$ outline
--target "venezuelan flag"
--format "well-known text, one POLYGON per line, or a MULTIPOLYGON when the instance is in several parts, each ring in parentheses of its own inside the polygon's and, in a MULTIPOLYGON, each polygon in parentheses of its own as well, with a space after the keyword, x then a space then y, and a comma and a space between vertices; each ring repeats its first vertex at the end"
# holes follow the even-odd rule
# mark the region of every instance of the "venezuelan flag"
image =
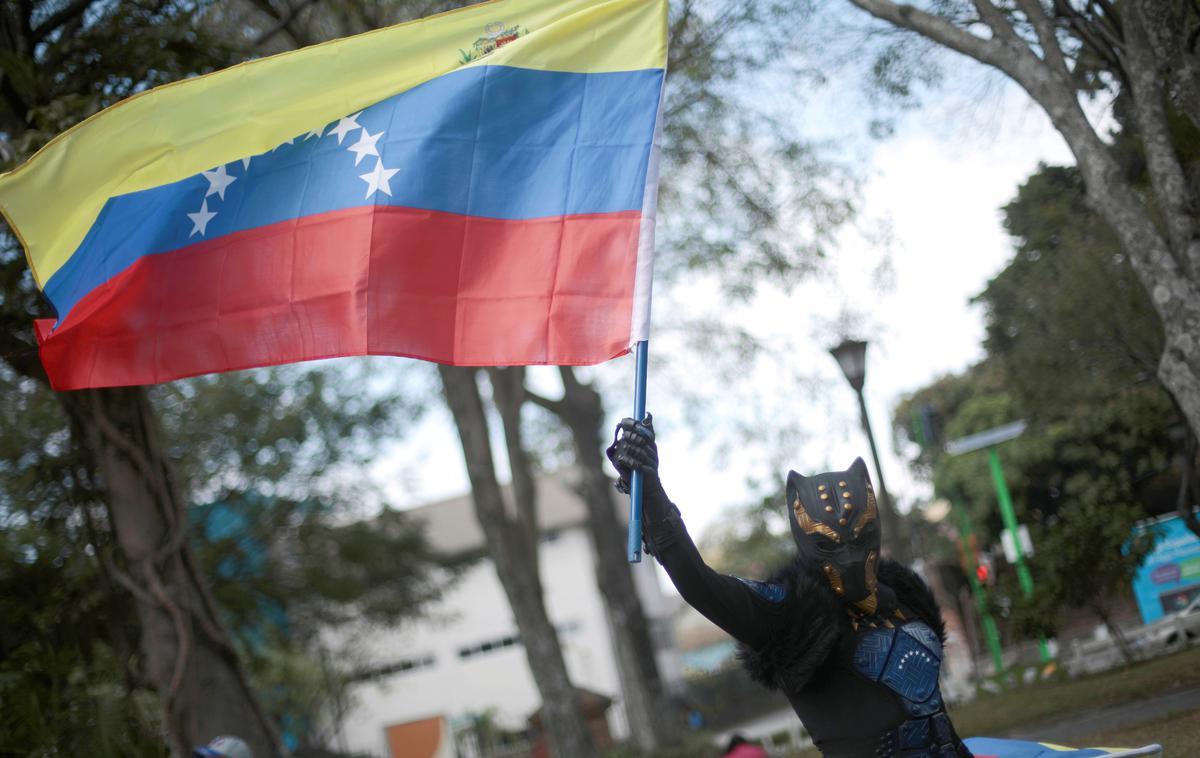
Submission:
POLYGON ((1162 747, 1156 744, 1137 748, 1087 748, 1079 749, 1047 743, 1008 739, 973 737, 964 741, 967 747, 976 758, 1162 758, 1162 747))
POLYGON ((42 361, 56 389, 155 383, 205 373, 347 355, 399 355, 458 365, 587 364, 612 358, 647 336, 666 31, 666 0, 500 0, 244 64, 132 96, 60 135, 23 165, 0 177, 0 208, 25 249, 36 280, 58 317, 36 323, 42 361))

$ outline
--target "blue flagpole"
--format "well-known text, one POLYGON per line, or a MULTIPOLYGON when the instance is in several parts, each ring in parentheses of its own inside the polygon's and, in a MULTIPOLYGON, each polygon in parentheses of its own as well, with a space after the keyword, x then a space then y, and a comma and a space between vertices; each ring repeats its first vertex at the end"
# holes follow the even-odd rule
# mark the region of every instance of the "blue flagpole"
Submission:
MULTIPOLYGON (((631 475, 630 490, 630 512, 627 537, 628 559, 629 563, 640 563, 642 556, 642 506, 643 478, 641 470, 634 470, 631 475)), ((635 352, 636 361, 635 378, 634 419, 643 420, 646 412, 646 394, 648 351, 648 342, 643 340, 636 343, 635 352)))

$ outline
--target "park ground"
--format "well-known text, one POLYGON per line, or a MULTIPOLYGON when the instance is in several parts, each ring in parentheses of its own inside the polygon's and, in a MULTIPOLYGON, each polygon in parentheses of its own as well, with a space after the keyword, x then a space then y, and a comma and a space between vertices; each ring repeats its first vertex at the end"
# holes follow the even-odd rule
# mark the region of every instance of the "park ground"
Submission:
POLYGON ((1157 742, 1164 746, 1166 756, 1200 756, 1200 648, 1093 676, 1028 686, 984 696, 950 711, 959 734, 1035 738, 1077 746, 1132 746, 1157 742), (1104 719, 1092 718, 1103 713, 1104 719))
MULTIPOLYGON (((964 736, 992 736, 1043 740, 1076 747, 1097 746, 1137 746, 1152 743, 1163 744, 1165 758, 1189 758, 1200 755, 1200 647, 1094 676, 1022 686, 996 695, 982 695, 973 702, 950 709, 957 731, 964 736)), ((798 752, 794 758, 819 758, 816 750, 798 752)))

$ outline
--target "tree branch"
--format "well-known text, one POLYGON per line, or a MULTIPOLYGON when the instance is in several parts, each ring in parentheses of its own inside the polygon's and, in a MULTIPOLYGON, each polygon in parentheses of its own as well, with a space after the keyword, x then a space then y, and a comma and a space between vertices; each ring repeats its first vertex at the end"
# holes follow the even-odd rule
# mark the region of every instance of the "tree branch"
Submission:
POLYGON ((48 17, 39 25, 31 28, 30 38, 35 45, 60 26, 74 19, 82 17, 90 6, 94 4, 97 0, 75 0, 48 17))
POLYGON ((1121 41, 1113 36, 1112 30, 1105 28, 1103 22, 1087 19, 1072 7, 1067 0, 1055 0, 1055 6, 1058 12, 1067 22, 1080 40, 1112 68, 1123 81, 1128 81, 1120 58, 1121 41))
POLYGON ((316 0, 301 0, 295 5, 288 3, 288 12, 280 15, 273 6, 266 0, 252 0, 253 5, 270 18, 276 21, 275 25, 262 32, 251 44, 251 48, 258 48, 265 44, 278 34, 286 31, 297 47, 303 47, 312 43, 309 37, 296 28, 295 23, 300 13, 316 2, 316 0))
POLYGON ((1004 40, 1015 45, 1021 45, 1025 44, 1017 35, 1007 16, 1003 13, 989 0, 971 0, 981 18, 992 32, 994 38, 1004 40))
POLYGON ((521 425, 521 412, 526 395, 524 384, 524 367, 492 368, 486 370, 493 388, 493 400, 501 419, 512 478, 511 482, 516 515, 530 545, 535 546, 529 560, 536 562, 538 557, 536 547, 539 535, 537 515, 537 495, 530 458, 523 440, 521 425))
POLYGON ((955 26, 951 22, 907 4, 900 4, 884 0, 849 0, 852 4, 878 18, 918 33, 958 52, 1007 71, 1015 62, 1016 51, 1006 46, 998 38, 982 39, 955 26))
POLYGON ((525 393, 527 400, 555 415, 560 417, 564 414, 565 406, 564 401, 560 400, 553 400, 533 392, 526 388, 525 393))
POLYGON ((1044 8, 1039 0, 1017 0, 1020 7, 1025 14, 1034 30, 1043 53, 1043 58, 1059 76, 1070 79, 1070 72, 1057 38, 1055 25, 1053 21, 1046 13, 1044 8))

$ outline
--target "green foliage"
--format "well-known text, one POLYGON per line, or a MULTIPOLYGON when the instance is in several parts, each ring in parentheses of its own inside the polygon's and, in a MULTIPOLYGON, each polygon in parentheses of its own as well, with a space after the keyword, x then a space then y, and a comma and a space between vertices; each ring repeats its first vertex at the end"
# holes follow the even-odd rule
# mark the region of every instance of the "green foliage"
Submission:
POLYGON ((1107 620, 1110 599, 1126 594, 1134 574, 1153 545, 1152 537, 1144 532, 1131 539, 1133 525, 1144 517, 1144 511, 1136 504, 1103 497, 1093 499, 1085 497, 1062 510, 1061 514, 1033 533, 1039 550, 1034 563, 1038 582, 1036 595, 1032 602, 1018 604, 1017 617, 1020 631, 1031 637, 1039 633, 1054 636, 1061 608, 1088 609, 1107 620))
POLYGON ((1135 384, 1152 383, 1163 344, 1163 332, 1150 301, 1110 228, 1089 209, 1077 169, 1043 166, 1018 189, 1017 197, 1004 208, 1005 226, 1015 243, 1016 256, 974 300, 986 308, 987 332, 985 343, 989 358, 999 362, 1007 388, 1026 411, 1046 420, 1069 413, 1082 402, 1102 402, 1135 384))
POLYGON ((0 619, 0 743, 6 753, 24 755, 83 754, 157 756, 165 754, 157 732, 157 710, 153 696, 138 686, 136 675, 138 630, 131 597, 101 570, 100 561, 112 561, 115 551, 102 498, 93 486, 89 463, 73 440, 70 423, 57 400, 36 381, 21 377, 0 363, 0 619))
POLYGON ((335 370, 296 365, 209 376, 153 387, 150 395, 168 438, 176 441, 168 448, 176 470, 195 501, 210 499, 225 490, 250 490, 296 498, 317 494, 336 494, 346 507, 365 495, 360 480, 349 472, 375 458, 379 440, 396 438, 417 422, 425 406, 407 399, 431 392, 425 371, 403 362, 340 361, 335 370))

